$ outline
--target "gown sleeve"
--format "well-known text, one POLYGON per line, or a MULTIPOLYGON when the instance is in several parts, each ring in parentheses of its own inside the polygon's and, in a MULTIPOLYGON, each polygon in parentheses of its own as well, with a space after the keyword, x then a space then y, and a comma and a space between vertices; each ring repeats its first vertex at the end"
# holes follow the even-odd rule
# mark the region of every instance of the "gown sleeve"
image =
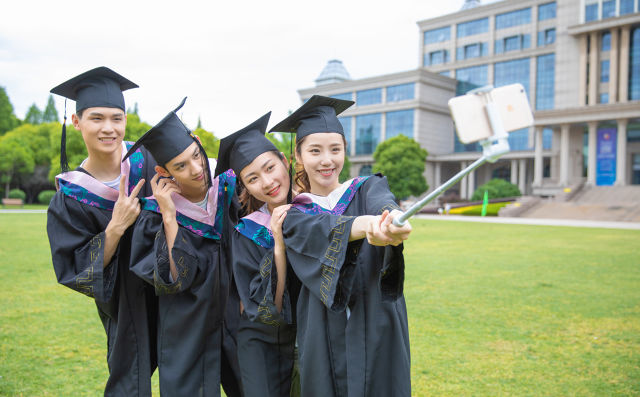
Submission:
POLYGON ((354 255, 362 241, 349 243, 351 228, 355 217, 329 214, 306 214, 293 207, 288 212, 283 224, 283 228, 287 257, 302 284, 328 308, 334 311, 344 311, 348 302, 353 288, 356 262, 354 255))
POLYGON ((260 247, 245 236, 234 230, 232 237, 233 257, 233 269, 236 285, 244 307, 244 312, 250 320, 272 325, 292 324, 292 312, 288 288, 284 288, 282 311, 278 312, 275 302, 275 296, 277 284, 277 269, 274 262, 274 250, 260 247))
POLYGON ((103 210, 84 205, 73 199, 66 197, 60 190, 54 196, 48 209, 47 225, 53 265, 59 283, 101 302, 108 302, 112 299, 118 268, 117 264, 120 252, 119 244, 108 265, 103 267, 104 248, 106 236, 104 230, 110 218, 110 214, 103 214, 103 210))
POLYGON ((175 294, 189 289, 192 284, 198 270, 198 259, 193 253, 197 251, 189 241, 192 237, 188 231, 179 226, 173 248, 173 257, 179 277, 173 281, 170 276, 170 267, 168 247, 166 241, 161 215, 145 210, 139 216, 133 232, 130 268, 135 274, 154 286, 157 295, 175 294))

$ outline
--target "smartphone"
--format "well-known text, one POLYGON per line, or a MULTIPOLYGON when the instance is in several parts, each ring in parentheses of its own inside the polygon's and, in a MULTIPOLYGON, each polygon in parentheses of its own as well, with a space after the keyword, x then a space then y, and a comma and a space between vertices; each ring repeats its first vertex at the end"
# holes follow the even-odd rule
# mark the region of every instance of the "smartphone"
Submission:
POLYGON ((448 103, 459 139, 464 144, 475 142, 490 138, 493 134, 487 115, 485 106, 487 98, 491 99, 496 105, 505 130, 509 132, 531 126, 533 122, 533 116, 526 92, 521 84, 514 84, 491 89, 488 93, 471 93, 450 99, 448 103))

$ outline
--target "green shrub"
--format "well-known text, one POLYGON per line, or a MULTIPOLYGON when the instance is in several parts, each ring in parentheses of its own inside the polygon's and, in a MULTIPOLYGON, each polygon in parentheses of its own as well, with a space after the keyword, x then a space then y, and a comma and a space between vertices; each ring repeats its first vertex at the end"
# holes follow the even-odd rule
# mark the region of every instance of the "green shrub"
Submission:
POLYGON ((512 197, 521 196, 521 193, 516 185, 510 183, 502 179, 493 179, 480 186, 474 193, 470 201, 476 201, 483 200, 485 191, 488 191, 488 195, 489 199, 493 199, 505 197, 512 197))
POLYGON ((9 191, 9 193, 8 197, 10 198, 17 199, 17 198, 22 199, 23 203, 25 201, 26 197, 26 196, 25 192, 19 189, 13 189, 9 191))
POLYGON ((47 205, 49 204, 56 192, 55 190, 44 190, 39 193, 37 198, 39 203, 47 205))

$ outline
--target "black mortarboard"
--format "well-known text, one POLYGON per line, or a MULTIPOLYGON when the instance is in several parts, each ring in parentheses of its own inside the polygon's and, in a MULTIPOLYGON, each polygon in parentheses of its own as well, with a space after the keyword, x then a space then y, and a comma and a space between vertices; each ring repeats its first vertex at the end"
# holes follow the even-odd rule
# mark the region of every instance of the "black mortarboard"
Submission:
MULTIPOLYGON (((125 111, 125 104, 122 92, 129 89, 139 87, 134 83, 108 68, 104 67, 98 67, 77 76, 53 88, 50 92, 72 100, 76 101, 76 113, 91 107, 103 107, 118 108, 125 111)), ((66 154, 66 103, 62 129, 61 144, 61 155, 60 160, 62 171, 64 172, 68 171, 68 166, 66 154)))
POLYGON ((269 151, 278 151, 274 144, 265 137, 265 133, 271 113, 270 111, 249 125, 238 131, 228 136, 221 139, 217 163, 215 172, 215 176, 220 174, 231 168, 239 179, 240 172, 258 156, 269 151))
POLYGON ((343 127, 336 116, 341 113, 355 103, 352 101, 344 100, 316 95, 314 95, 299 108, 286 118, 272 128, 269 132, 279 132, 296 133, 296 139, 299 140, 306 136, 314 133, 333 132, 344 135, 343 127))

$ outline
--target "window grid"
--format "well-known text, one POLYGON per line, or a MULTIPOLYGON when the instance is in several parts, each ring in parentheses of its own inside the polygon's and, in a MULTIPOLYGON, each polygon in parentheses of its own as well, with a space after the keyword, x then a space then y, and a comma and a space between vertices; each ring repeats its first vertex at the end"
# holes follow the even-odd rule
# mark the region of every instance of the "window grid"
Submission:
POLYGON ((344 100, 352 100, 352 93, 350 92, 346 93, 335 94, 330 96, 332 98, 344 100))
POLYGON ((497 54, 513 51, 521 50, 530 48, 531 44, 531 38, 530 34, 524 34, 520 35, 510 36, 499 39, 495 41, 494 52, 497 54))
POLYGON ((589 4, 585 5, 585 22, 588 22, 597 20, 599 16, 598 15, 599 10, 598 7, 598 3, 592 3, 594 4, 589 4))
POLYGON ((603 1, 602 10, 602 14, 603 14, 602 18, 608 18, 615 17, 616 15, 616 0, 606 0, 608 1, 603 1))
POLYGON ((609 77, 610 61, 608 60, 602 60, 600 64, 600 81, 601 83, 605 83, 609 82, 609 77))
POLYGON ((604 104, 610 103, 609 102, 609 94, 607 93, 601 93, 599 103, 604 104))
POLYGON ((619 5, 620 9, 619 11, 619 15, 624 15, 635 12, 634 11, 634 1, 636 0, 620 0, 620 4, 619 5))
POLYGON ((542 21, 544 20, 556 18, 556 4, 557 3, 553 2, 551 3, 543 4, 538 6, 538 21, 542 21))
POLYGON ((545 110, 554 108, 555 67, 555 54, 549 54, 537 57, 536 72, 537 72, 536 79, 536 110, 545 110))
POLYGON ((414 112, 412 108, 408 110, 405 110, 389 112, 386 113, 386 120, 385 139, 389 139, 398 135, 401 134, 413 139, 414 121, 414 112))
POLYGON ((351 123, 352 117, 350 116, 346 116, 348 117, 338 117, 338 119, 341 124, 343 128, 345 138, 347 142, 347 148, 346 153, 349 154, 352 152, 350 151, 351 145, 351 123))
POLYGON ((555 42, 555 28, 551 28, 543 31, 539 31, 538 33, 537 40, 537 46, 540 47, 552 44, 555 42))
POLYGON ((475 20, 457 24, 457 30, 456 28, 458 38, 465 37, 477 34, 488 32, 489 24, 488 18, 483 18, 475 20))
POLYGON ((387 89, 386 102, 395 102, 405 100, 409 100, 414 99, 415 83, 408 83, 404 84, 392 86, 388 86, 387 89))
POLYGON ((451 30, 450 26, 435 29, 424 32, 424 44, 430 44, 444 42, 450 40, 451 36, 451 30))
POLYGON ((530 63, 529 58, 523 58, 521 59, 495 63, 494 68, 494 86, 497 87, 517 83, 522 84, 528 94, 529 91, 530 63))
POLYGON ((457 69, 455 72, 455 77, 458 81, 456 91, 457 95, 461 95, 471 90, 488 84, 488 65, 479 65, 470 67, 457 69))
POLYGON ((629 79, 628 100, 640 100, 640 27, 636 27, 631 33, 631 41, 629 63, 629 79))
POLYGON ((382 99, 382 88, 375 88, 373 89, 357 91, 356 94, 356 100, 357 106, 361 106, 368 105, 377 104, 381 103, 382 99))
POLYGON ((610 51, 611 47, 611 33, 608 31, 602 33, 601 42, 601 51, 610 51))
POLYGON ((495 20, 496 30, 531 23, 531 8, 527 8, 496 15, 495 20))
POLYGON ((380 140, 381 124, 381 113, 376 113, 374 114, 369 114, 356 116, 356 155, 364 155, 373 154, 380 140))

